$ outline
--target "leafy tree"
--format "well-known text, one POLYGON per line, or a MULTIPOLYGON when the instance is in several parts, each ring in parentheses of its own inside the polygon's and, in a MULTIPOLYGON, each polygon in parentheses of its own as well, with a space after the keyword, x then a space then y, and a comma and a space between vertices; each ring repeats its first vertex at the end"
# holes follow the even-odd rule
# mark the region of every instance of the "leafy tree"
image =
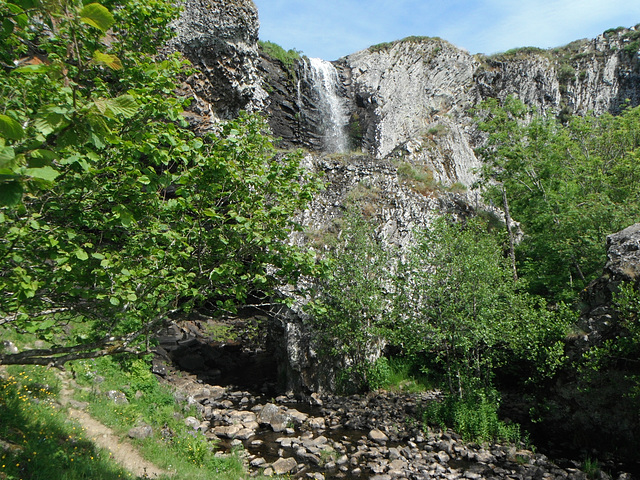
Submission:
POLYGON ((268 293, 272 286, 294 280, 297 274, 313 269, 313 256, 287 245, 288 233, 298 226, 289 219, 307 203, 317 186, 300 166, 301 154, 276 156, 263 119, 247 115, 220 127, 219 133, 195 137, 181 115, 186 100, 176 97, 177 80, 185 71, 185 64, 174 56, 160 62, 155 54, 177 12, 170 2, 126 0, 105 4, 65 1, 53 4, 21 0, 11 4, 0 0, 0 8, 5 18, 0 39, 2 110, 0 123, 0 326, 36 333, 51 343, 53 348, 0 356, 0 363, 32 363, 61 365, 68 360, 143 349, 142 339, 161 321, 211 299, 217 309, 231 310, 254 292, 268 293))
POLYGON ((514 281, 509 263, 503 254, 502 244, 478 218, 456 223, 449 218, 443 217, 434 222, 430 228, 419 233, 416 243, 401 272, 397 295, 399 314, 396 342, 402 345, 406 353, 430 355, 442 366, 446 376, 449 392, 461 398, 474 394, 479 389, 490 388, 497 368, 517 358, 525 359, 549 372, 561 362, 562 347, 559 340, 563 332, 562 324, 558 322, 528 295, 520 291, 519 285, 514 281))
POLYGON ((501 205, 503 194, 507 196, 512 216, 521 223, 525 237, 517 248, 518 272, 528 278, 532 291, 554 300, 569 300, 600 272, 605 260, 603 246, 606 235, 625 227, 640 214, 640 134, 640 108, 628 109, 616 117, 610 115, 573 117, 564 126, 555 119, 535 115, 518 100, 511 97, 501 106, 494 98, 483 103, 479 110, 480 128, 489 134, 487 144, 479 150, 484 162, 483 177, 488 197, 501 205))
POLYGON ((358 391, 368 387, 369 382, 368 371, 371 366, 371 359, 375 357, 375 350, 386 336, 388 320, 387 313, 387 290, 393 282, 389 277, 388 269, 389 257, 376 238, 374 227, 357 210, 352 208, 345 214, 344 225, 338 246, 331 252, 326 260, 329 274, 319 282, 315 297, 309 305, 310 312, 313 316, 314 326, 321 332, 325 353, 328 357, 343 362, 342 389, 358 391))

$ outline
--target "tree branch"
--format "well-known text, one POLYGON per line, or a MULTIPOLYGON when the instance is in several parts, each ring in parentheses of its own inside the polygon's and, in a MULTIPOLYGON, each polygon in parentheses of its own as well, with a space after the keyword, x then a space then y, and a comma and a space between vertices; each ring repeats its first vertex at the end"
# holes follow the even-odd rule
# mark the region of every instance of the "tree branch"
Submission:
POLYGON ((174 309, 162 315, 147 323, 138 330, 127 335, 116 337, 106 337, 96 342, 85 344, 63 347, 54 347, 46 349, 34 349, 12 354, 0 354, 0 365, 45 365, 62 369, 66 363, 73 360, 96 358, 103 356, 124 353, 138 354, 145 353, 146 347, 142 349, 130 346, 140 337, 178 311, 174 309))

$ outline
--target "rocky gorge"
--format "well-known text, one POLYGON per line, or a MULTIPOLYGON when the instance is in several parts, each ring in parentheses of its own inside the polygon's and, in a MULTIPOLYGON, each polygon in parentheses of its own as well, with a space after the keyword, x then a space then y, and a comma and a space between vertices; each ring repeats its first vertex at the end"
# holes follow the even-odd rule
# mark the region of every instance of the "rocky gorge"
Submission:
MULTIPOLYGON (((387 245, 405 248, 412 244, 412 232, 445 212, 463 216, 481 212, 503 222, 503 212, 481 202, 476 184, 481 163, 474 150, 486 140, 475 121, 473 110, 483 99, 515 96, 544 115, 561 117, 576 113, 619 113, 623 108, 640 104, 640 26, 610 30, 597 37, 549 50, 522 48, 491 56, 474 55, 439 38, 413 37, 378 45, 331 62, 302 57, 290 65, 270 56, 258 45, 259 13, 250 0, 186 0, 182 17, 175 25, 177 36, 168 50, 182 52, 197 69, 183 84, 183 93, 193 99, 187 118, 196 129, 210 129, 242 110, 264 113, 281 149, 305 148, 307 167, 326 178, 326 187, 299 218, 306 232, 293 235, 290 241, 320 249, 340 233, 340 220, 346 209, 354 205, 377 225, 377 232, 387 245)), ((437 399, 387 394, 348 398, 332 397, 333 376, 329 366, 320 364, 314 338, 300 310, 281 309, 250 314, 242 321, 268 330, 264 345, 248 347, 244 341, 216 343, 206 334, 208 321, 190 320, 160 334, 158 373, 172 363, 186 372, 186 397, 202 414, 194 428, 231 445, 242 443, 250 456, 247 460, 255 471, 333 478, 583 478, 574 466, 560 468, 544 456, 511 447, 466 445, 452 432, 433 430, 430 435, 410 425, 420 402, 437 399)), ((599 432, 633 441, 638 424, 632 404, 616 410, 620 415, 602 415, 618 400, 612 397, 586 398, 572 380, 566 380, 554 402, 557 437, 568 438, 578 431, 597 448, 599 432), (590 414, 571 417, 577 403, 590 414)), ((608 272, 586 294, 583 322, 587 342, 597 342, 613 322, 606 306, 618 274, 608 272)), ((637 259, 623 254, 626 271, 636 271, 637 259)), ((572 351, 580 352, 580 339, 572 351)))
MULTIPOLYGON (((440 402, 439 391, 419 393, 375 392, 364 395, 341 396, 312 394, 303 396, 290 391, 277 394, 270 378, 259 373, 260 351, 224 352, 226 345, 218 342, 216 354, 210 352, 208 356, 217 356, 217 369, 207 365, 203 345, 212 345, 203 328, 206 320, 171 326, 160 338, 159 353, 168 357, 188 345, 191 358, 187 359, 183 351, 172 358, 177 366, 190 368, 190 374, 157 360, 153 370, 174 389, 176 400, 196 407, 198 415, 183 419, 197 435, 205 436, 225 451, 239 451, 251 473, 268 476, 288 475, 294 478, 375 479, 380 480, 436 478, 449 479, 562 479, 581 480, 589 478, 581 463, 564 459, 552 460, 524 445, 491 445, 466 442, 455 432, 437 426, 423 427, 420 416, 422 409, 430 402, 440 402), (252 380, 237 378, 236 373, 244 370, 252 380)), ((622 466, 612 463, 601 467, 598 478, 634 479, 622 466)), ((139 427, 131 435, 138 435, 139 427)))

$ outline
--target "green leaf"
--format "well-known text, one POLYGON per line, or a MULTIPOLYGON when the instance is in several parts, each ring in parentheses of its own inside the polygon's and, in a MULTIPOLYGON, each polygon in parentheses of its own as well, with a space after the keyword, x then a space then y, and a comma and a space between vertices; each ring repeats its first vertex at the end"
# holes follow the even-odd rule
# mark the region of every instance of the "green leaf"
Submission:
POLYGON ((122 116, 126 118, 130 118, 134 116, 138 110, 139 106, 137 102, 133 96, 129 95, 123 95, 106 101, 106 106, 116 115, 122 116))
POLYGON ((84 261, 88 260, 89 256, 86 251, 80 248, 77 248, 74 253, 77 258, 82 261, 84 261))
POLYGON ((25 170, 24 174, 31 177, 41 179, 47 181, 53 181, 59 176, 59 172, 53 168, 49 166, 38 168, 29 168, 25 170))
POLYGON ((11 13, 16 14, 20 14, 24 13, 24 9, 19 6, 12 3, 6 3, 6 6, 11 13))
POLYGON ((114 297, 110 297, 110 300, 109 300, 112 305, 117 306, 120 304, 120 300, 118 298, 114 297))
POLYGON ((59 156, 54 152, 50 150, 42 149, 36 149, 29 152, 29 160, 28 164, 30 168, 40 168, 49 165, 54 161, 58 160, 59 156))
POLYGON ((11 181, 11 182, 0 184, 0 206, 14 206, 20 203, 22 198, 23 190, 22 184, 17 181, 11 181))
POLYGON ((69 122, 63 114, 48 110, 36 118, 34 122, 34 128, 45 136, 46 136, 67 126, 69 122))
POLYGON ((51 70, 51 66, 44 64, 28 64, 15 68, 11 73, 19 74, 42 73, 46 73, 51 70))
POLYGON ((24 136, 24 131, 21 125, 16 121, 10 117, 4 114, 0 114, 0 134, 5 138, 16 140, 21 140, 24 136))
POLYGON ((98 64, 104 65, 114 70, 119 70, 123 68, 122 62, 120 60, 117 56, 103 53, 98 50, 94 51, 94 61, 98 64))
POLYGON ((12 32, 13 34, 14 27, 14 23, 10 20, 8 18, 4 18, 2 22, 2 27, 4 37, 5 36, 9 36, 12 32))
POLYGON ((35 7, 37 3, 33 0, 16 0, 15 3, 24 9, 30 9, 35 7))
POLYGON ((20 14, 15 17, 16 22, 20 28, 24 28, 28 26, 29 24, 29 18, 28 16, 24 14, 20 14))
POLYGON ((10 167, 13 162, 15 158, 15 150, 11 147, 0 147, 0 168, 10 167))
POLYGON ((113 16, 106 7, 98 3, 92 3, 85 6, 80 12, 80 20, 87 24, 95 27, 105 32, 116 22, 113 16))

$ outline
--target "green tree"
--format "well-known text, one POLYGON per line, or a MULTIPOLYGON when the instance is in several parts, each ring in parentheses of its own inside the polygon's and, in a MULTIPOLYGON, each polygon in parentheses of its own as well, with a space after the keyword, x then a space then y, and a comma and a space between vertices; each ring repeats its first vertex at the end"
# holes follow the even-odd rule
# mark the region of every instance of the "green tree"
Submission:
POLYGON ((178 10, 169 2, 126 0, 105 5, 68 2, 44 4, 23 0, 12 3, 0 2, 5 19, 0 37, 2 110, 0 125, 0 325, 20 331, 30 331, 51 342, 52 348, 0 356, 0 363, 33 363, 61 365, 69 359, 145 349, 143 340, 154 327, 172 315, 211 300, 219 310, 231 310, 254 292, 266 295, 274 285, 295 281, 296 275, 312 271, 314 256, 286 244, 290 231, 299 227, 290 219, 308 202, 317 185, 300 165, 300 153, 276 156, 264 119, 247 115, 221 126, 219 133, 195 137, 181 114, 186 100, 176 96, 177 82, 187 67, 177 56, 161 61, 154 56, 178 10))
POLYGON ((309 305, 309 311, 313 316, 314 326, 320 333, 326 356, 342 363, 343 369, 342 388, 346 390, 359 391, 368 387, 368 371, 386 334, 388 321, 387 292, 393 282, 389 273, 389 256, 377 240, 374 227, 353 207, 345 215, 339 243, 326 259, 329 272, 319 283, 313 299, 309 305))
POLYGON ((640 108, 627 109, 619 116, 612 115, 573 117, 564 125, 554 119, 534 114, 519 101, 511 97, 501 106, 494 98, 483 103, 479 110, 480 128, 489 134, 487 144, 479 150, 485 164, 482 174, 488 197, 497 204, 502 204, 503 192, 507 196, 512 216, 521 224, 525 237, 517 247, 518 271, 528 279, 532 291, 554 300, 569 300, 599 274, 605 260, 602 247, 607 235, 625 227, 640 214, 640 134, 640 108))
POLYGON ((524 359, 549 371, 558 366, 561 360, 562 347, 559 341, 564 329, 527 294, 520 291, 519 285, 514 281, 510 265, 503 253, 502 243, 478 218, 456 223, 446 216, 435 221, 429 229, 418 233, 417 241, 401 271, 397 299, 398 316, 396 340, 409 355, 423 354, 433 358, 443 367, 449 392, 461 398, 492 386, 494 374, 497 368, 514 359, 524 359))

